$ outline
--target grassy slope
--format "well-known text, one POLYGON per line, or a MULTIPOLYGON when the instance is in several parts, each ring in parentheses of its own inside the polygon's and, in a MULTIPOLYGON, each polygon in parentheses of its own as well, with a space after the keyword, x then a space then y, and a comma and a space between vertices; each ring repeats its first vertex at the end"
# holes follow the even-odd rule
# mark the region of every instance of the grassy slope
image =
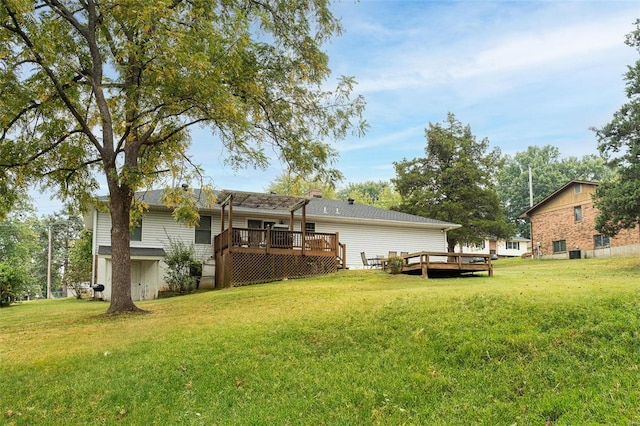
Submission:
POLYGON ((31 302, 0 311, 0 423, 31 424, 487 424, 628 424, 640 421, 640 258, 620 258, 564 261, 498 261, 494 277, 423 280, 417 277, 387 275, 377 271, 353 271, 315 279, 297 280, 139 303, 152 314, 112 318, 102 317, 106 304, 68 300, 31 302))

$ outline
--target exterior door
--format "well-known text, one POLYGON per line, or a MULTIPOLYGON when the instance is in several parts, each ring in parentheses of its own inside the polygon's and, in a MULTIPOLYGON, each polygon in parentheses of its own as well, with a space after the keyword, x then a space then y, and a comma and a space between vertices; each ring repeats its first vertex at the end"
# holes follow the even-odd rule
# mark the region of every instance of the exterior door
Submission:
POLYGON ((142 282, 142 262, 133 260, 131 262, 131 295, 133 300, 137 300, 139 301, 144 300, 145 296, 144 285, 142 282))

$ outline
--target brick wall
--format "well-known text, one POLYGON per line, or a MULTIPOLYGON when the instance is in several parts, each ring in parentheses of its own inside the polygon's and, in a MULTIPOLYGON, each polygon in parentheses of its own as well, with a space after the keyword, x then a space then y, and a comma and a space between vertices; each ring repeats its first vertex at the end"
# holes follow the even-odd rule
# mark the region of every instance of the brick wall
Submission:
MULTIPOLYGON (((574 211, 575 205, 567 206, 563 208, 535 213, 531 216, 532 234, 532 243, 534 247, 541 241, 542 255, 553 255, 553 241, 566 240, 566 250, 594 250, 594 235, 600 234, 594 229, 595 218, 598 214, 598 210, 590 202, 578 204, 582 209, 582 220, 575 222, 574 211)), ((618 247, 640 243, 640 230, 636 227, 635 229, 622 231, 615 237, 610 239, 610 247, 618 247)))

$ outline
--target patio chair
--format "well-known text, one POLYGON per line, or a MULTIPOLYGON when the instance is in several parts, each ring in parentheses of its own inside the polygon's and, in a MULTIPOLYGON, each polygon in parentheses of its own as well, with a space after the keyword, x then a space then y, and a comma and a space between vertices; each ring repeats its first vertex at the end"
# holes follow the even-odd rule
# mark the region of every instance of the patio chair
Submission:
POLYGON ((397 256, 397 252, 395 251, 389 251, 388 254, 388 258, 394 257, 397 256))
POLYGON ((364 268, 365 267, 371 268, 378 267, 382 264, 378 258, 367 258, 365 252, 361 252, 361 256, 364 268))

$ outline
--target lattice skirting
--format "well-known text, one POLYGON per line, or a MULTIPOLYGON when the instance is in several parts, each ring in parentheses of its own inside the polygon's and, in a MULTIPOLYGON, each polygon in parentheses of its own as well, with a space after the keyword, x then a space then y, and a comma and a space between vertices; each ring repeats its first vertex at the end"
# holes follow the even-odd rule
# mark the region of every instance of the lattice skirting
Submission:
POLYGON ((300 278, 337 272, 337 262, 335 258, 327 256, 307 256, 276 254, 256 253, 232 253, 227 260, 227 273, 230 273, 230 286, 238 286, 275 281, 287 278, 300 278))

